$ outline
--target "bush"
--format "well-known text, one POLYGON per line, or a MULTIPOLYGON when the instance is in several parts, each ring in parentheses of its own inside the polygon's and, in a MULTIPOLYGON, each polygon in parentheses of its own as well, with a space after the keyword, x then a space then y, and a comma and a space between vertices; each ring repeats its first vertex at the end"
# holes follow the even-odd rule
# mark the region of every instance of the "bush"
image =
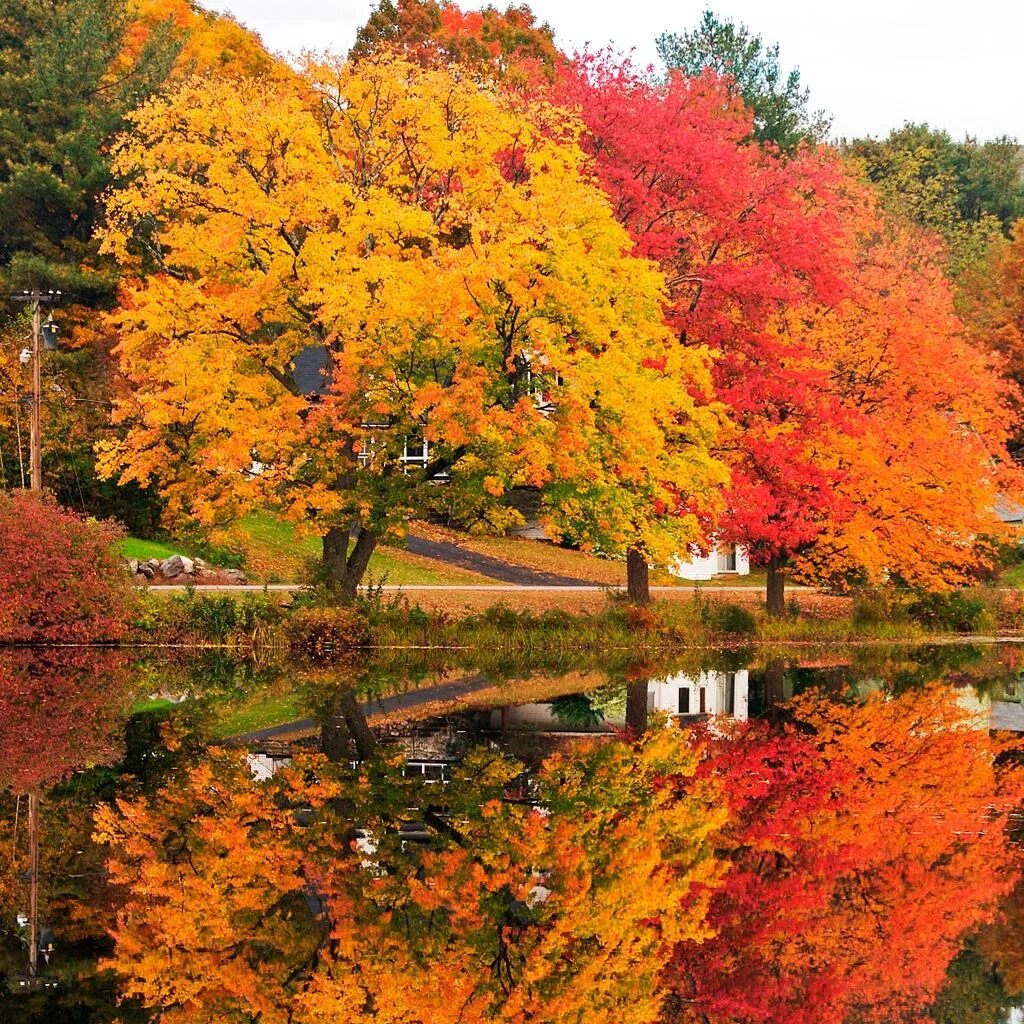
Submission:
POLYGON ((301 609, 294 613, 288 623, 286 633, 290 647, 314 656, 323 656, 365 645, 368 641, 368 627, 365 618, 354 609, 345 607, 327 608, 310 607, 301 609))
POLYGON ((748 609, 736 604, 723 604, 714 609, 711 625, 718 631, 729 634, 738 635, 753 635, 757 629, 757 622, 753 613, 748 609))
POLYGON ((112 524, 88 520, 58 505, 52 497, 19 491, 0 495, 0 643, 76 643, 119 640, 125 635, 135 591, 113 544, 124 534, 112 524))
POLYGON ((928 629, 962 633, 977 632, 991 626, 991 617, 985 603, 980 597, 961 591, 954 591, 946 593, 922 593, 908 605, 908 613, 913 620, 928 629))

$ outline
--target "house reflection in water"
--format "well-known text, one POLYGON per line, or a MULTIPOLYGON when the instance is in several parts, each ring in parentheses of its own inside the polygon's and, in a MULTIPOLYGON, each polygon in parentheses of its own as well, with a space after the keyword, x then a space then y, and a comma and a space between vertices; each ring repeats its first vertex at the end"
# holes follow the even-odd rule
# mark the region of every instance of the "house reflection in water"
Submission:
MULTIPOLYGON (((692 721, 713 716, 725 716, 744 721, 748 716, 748 698, 749 676, 746 669, 733 672, 709 671, 691 675, 681 673, 647 681, 647 709, 649 714, 660 713, 681 721, 692 721)), ((614 703, 588 722, 560 714, 558 702, 545 702, 493 709, 490 713, 490 729, 503 732, 512 728, 529 729, 543 733, 588 734, 610 733, 626 726, 625 703, 614 703)))

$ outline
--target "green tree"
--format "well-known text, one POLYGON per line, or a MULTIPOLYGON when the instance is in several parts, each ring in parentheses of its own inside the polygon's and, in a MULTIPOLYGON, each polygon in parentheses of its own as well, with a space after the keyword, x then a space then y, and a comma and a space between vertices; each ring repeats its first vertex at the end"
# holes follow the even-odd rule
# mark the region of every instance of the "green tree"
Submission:
POLYGON ((721 18, 710 10, 705 10, 698 26, 681 34, 668 32, 661 34, 656 41, 659 55, 669 69, 695 76, 709 69, 718 74, 732 77, 732 94, 741 97, 754 113, 754 138, 761 143, 772 143, 785 151, 791 151, 803 142, 817 143, 826 137, 832 122, 824 111, 809 109, 809 89, 802 87, 798 68, 784 71, 780 61, 778 44, 768 45, 745 25, 721 18))
POLYGON ((990 251, 1002 237, 1008 237, 1013 222, 1024 214, 1024 156, 1015 140, 1004 137, 981 143, 971 137, 957 143, 948 133, 925 124, 907 123, 883 139, 861 138, 845 144, 847 153, 862 161, 867 178, 875 187, 888 211, 941 235, 949 251, 951 274, 960 281, 985 264, 990 251))
POLYGON ((169 24, 157 26, 134 52, 126 46, 133 10, 128 0, 101 3, 85 0, 7 0, 0 23, 0 273, 7 288, 42 286, 68 291, 89 304, 112 296, 116 276, 96 262, 93 234, 99 215, 100 197, 111 181, 105 144, 124 124, 124 115, 157 89, 169 73, 178 49, 169 24))

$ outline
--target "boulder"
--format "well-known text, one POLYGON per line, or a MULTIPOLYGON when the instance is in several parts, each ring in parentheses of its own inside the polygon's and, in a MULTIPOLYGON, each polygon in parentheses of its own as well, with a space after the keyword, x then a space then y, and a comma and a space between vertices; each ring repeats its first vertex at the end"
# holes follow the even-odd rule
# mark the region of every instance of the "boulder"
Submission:
POLYGON ((222 571, 224 578, 230 583, 238 585, 243 585, 248 583, 247 575, 239 569, 230 568, 222 571))
POLYGON ((173 555, 161 562, 159 567, 164 576, 170 578, 174 578, 180 575, 189 575, 193 573, 195 566, 193 560, 185 556, 179 555, 173 555))
POLYGON ((142 563, 137 566, 137 575, 141 575, 148 580, 152 580, 155 575, 155 571, 150 563, 146 562, 147 563, 142 563))

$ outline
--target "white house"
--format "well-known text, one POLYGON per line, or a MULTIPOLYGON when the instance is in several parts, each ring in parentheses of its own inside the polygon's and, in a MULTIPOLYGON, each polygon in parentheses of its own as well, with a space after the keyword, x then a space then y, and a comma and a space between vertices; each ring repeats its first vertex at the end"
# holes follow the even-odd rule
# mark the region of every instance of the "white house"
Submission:
POLYGON ((739 546, 722 544, 713 546, 705 556, 695 545, 691 547, 688 559, 678 555, 669 565, 669 572, 673 575, 686 580, 709 580, 720 574, 750 575, 749 557, 745 549, 739 546))
MULTIPOLYGON (((647 684, 647 708, 649 713, 661 712, 673 718, 684 719, 705 716, 723 716, 738 720, 747 720, 749 713, 749 673, 745 669, 734 672, 708 671, 693 675, 681 673, 649 680, 647 684)), ((490 712, 490 727, 496 731, 504 727, 531 729, 541 732, 580 733, 601 733, 624 727, 626 723, 624 710, 611 714, 603 721, 590 726, 563 723, 554 713, 550 702, 525 704, 506 709, 503 721, 501 708, 490 712)))
POLYGON ((648 712, 659 711, 675 717, 724 715, 737 720, 746 720, 748 716, 749 673, 746 669, 733 672, 707 671, 695 676, 680 673, 648 682, 648 712))

